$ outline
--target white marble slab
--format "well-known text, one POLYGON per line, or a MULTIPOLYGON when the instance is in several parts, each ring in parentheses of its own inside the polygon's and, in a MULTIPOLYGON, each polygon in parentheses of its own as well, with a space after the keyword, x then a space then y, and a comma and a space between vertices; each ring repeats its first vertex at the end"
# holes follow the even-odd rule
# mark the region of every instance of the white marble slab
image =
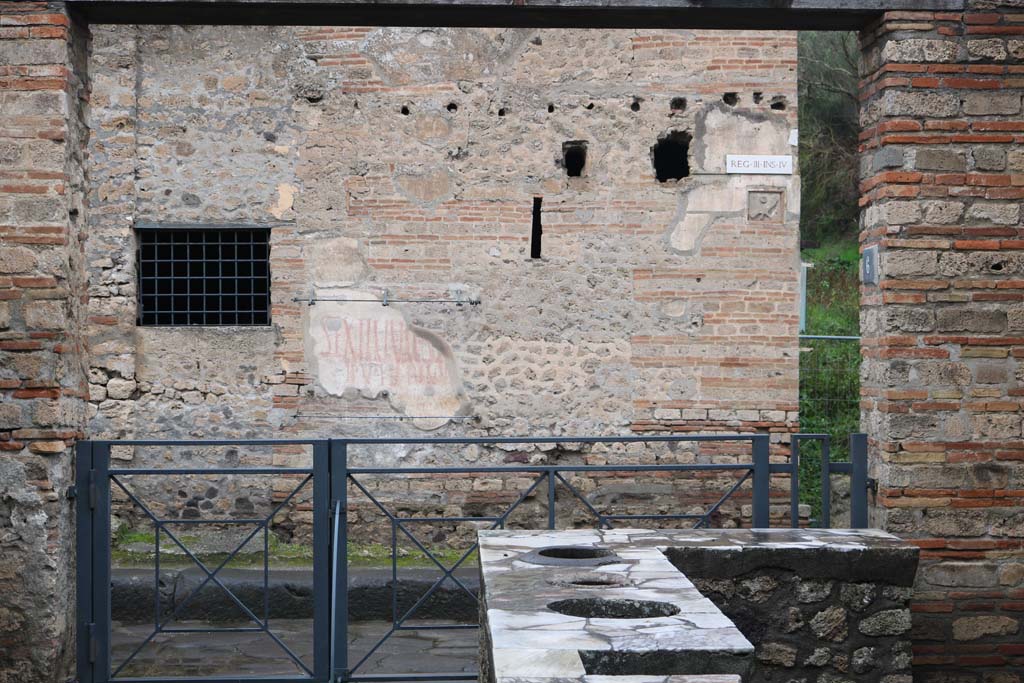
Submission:
POLYGON ((580 651, 622 654, 689 653, 725 653, 738 657, 750 657, 754 648, 726 616, 691 583, 663 554, 658 547, 672 542, 670 534, 628 530, 607 531, 527 532, 509 531, 480 533, 482 586, 495 683, 524 683, 528 680, 568 679, 592 683, 739 683, 737 675, 637 676, 587 676, 580 651), (547 606, 565 599, 644 601, 669 604, 678 610, 677 614, 631 618, 589 617, 560 614, 547 606), (594 567, 536 565, 528 561, 530 552, 553 546, 577 546, 606 548, 616 553, 610 563, 594 567), (596 587, 573 585, 571 580, 590 577, 595 581, 613 576, 614 584, 596 587))

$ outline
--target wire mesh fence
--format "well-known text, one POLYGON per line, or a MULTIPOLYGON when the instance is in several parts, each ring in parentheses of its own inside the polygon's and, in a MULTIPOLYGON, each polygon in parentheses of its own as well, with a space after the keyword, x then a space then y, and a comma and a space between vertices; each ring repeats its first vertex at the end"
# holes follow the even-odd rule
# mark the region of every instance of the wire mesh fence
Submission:
MULTIPOLYGON (((860 336, 847 336, 801 335, 799 394, 801 432, 831 434, 831 458, 836 461, 845 462, 849 460, 849 446, 846 435, 859 431, 860 411, 859 399, 860 389, 860 336)), ((801 469, 801 502, 811 506, 813 519, 820 516, 822 507, 820 483, 821 455, 814 444, 808 444, 806 450, 802 450, 801 469)))

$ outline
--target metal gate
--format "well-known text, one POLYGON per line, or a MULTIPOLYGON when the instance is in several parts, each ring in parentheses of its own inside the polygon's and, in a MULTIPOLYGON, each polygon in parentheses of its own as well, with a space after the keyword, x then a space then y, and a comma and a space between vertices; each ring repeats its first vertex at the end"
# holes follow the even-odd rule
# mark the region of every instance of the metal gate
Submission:
MULTIPOLYGON (((851 527, 867 527, 866 435, 856 434, 850 438, 850 463, 831 463, 827 434, 794 434, 788 459, 770 459, 770 436, 765 434, 683 436, 405 439, 82 441, 76 449, 77 547, 77 663, 79 683, 203 681, 207 683, 293 683, 297 681, 367 683, 475 680, 476 673, 368 673, 365 662, 408 623, 447 580, 476 600, 475 594, 454 573, 475 554, 475 542, 447 562, 417 536, 415 524, 469 522, 484 528, 504 528, 515 511, 528 499, 541 500, 547 516, 540 524, 555 530, 558 506, 570 501, 584 509, 597 527, 670 521, 707 529, 726 502, 737 496, 750 497, 753 528, 769 528, 773 516, 771 474, 789 476, 788 525, 798 527, 800 443, 813 441, 821 445, 821 488, 827 502, 831 473, 851 474, 851 527), (750 461, 604 465, 576 464, 391 468, 350 466, 350 452, 357 446, 508 446, 545 447, 629 443, 704 446, 727 442, 748 443, 750 461), (362 657, 349 657, 349 511, 355 497, 381 514, 390 528, 391 581, 391 626, 362 657), (115 498, 153 525, 152 591, 139 587, 133 594, 151 601, 152 621, 138 632, 138 643, 116 657, 112 656, 111 574, 112 566, 111 505, 115 498), (300 653, 278 629, 270 610, 272 529, 276 515, 299 506, 311 515, 312 624, 300 653), (701 511, 625 514, 599 508, 574 482, 574 478, 622 475, 662 477, 688 473, 705 477, 717 472, 733 481, 701 511), (204 518, 197 508, 195 515, 168 517, 163 503, 146 499, 133 482, 138 477, 184 479, 226 474, 248 479, 270 477, 277 483, 269 513, 244 516, 204 518), (267 649, 295 672, 271 675, 234 671, 184 676, 167 674, 161 652, 141 675, 131 667, 141 652, 180 634, 214 639, 225 634, 247 634, 266 639, 267 649), (523 484, 511 500, 486 513, 436 517, 401 512, 401 498, 377 495, 366 482, 389 477, 514 477, 523 484), (184 467, 172 459, 168 467, 122 467, 117 450, 151 447, 309 449, 309 464, 249 467, 184 467), (436 581, 407 609, 398 609, 398 541, 411 543, 440 574, 436 581), (259 600, 236 594, 226 577, 230 563, 254 540, 262 549, 262 594, 259 600), (189 623, 182 618, 199 595, 211 590, 244 617, 244 624, 224 627, 189 623), (190 537, 178 529, 241 526, 244 531, 241 542, 211 559, 189 546, 190 537), (197 581, 167 606, 161 565, 162 543, 189 563, 197 581)), ((475 623, 416 626, 416 630, 477 628, 475 623)), ((787 501, 775 490, 775 509, 786 508, 787 501)), ((819 522, 828 526, 827 511, 819 522)))

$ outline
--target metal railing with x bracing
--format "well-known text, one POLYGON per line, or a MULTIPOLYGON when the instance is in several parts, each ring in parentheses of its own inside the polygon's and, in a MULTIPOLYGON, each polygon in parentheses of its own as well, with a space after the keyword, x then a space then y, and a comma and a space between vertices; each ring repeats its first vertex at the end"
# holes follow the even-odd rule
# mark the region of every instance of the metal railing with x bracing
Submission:
POLYGON ((852 480, 851 527, 867 526, 866 437, 851 436, 851 463, 828 462, 828 435, 793 434, 789 461, 770 463, 770 437, 766 434, 672 436, 406 439, 365 439, 210 441, 89 441, 78 444, 76 485, 78 517, 78 670, 81 683, 182 681, 161 671, 160 658, 142 675, 129 671, 137 656, 157 639, 179 634, 256 634, 266 637, 292 667, 294 673, 269 675, 234 672, 187 678, 214 683, 253 681, 287 683, 309 681, 362 683, 472 680, 476 673, 387 673, 366 671, 368 661, 392 637, 403 630, 476 629, 476 623, 408 624, 448 581, 475 601, 475 592, 455 573, 477 552, 475 541, 449 562, 416 535, 415 525, 470 523, 477 528, 503 528, 527 500, 538 500, 546 514, 541 526, 556 528, 560 488, 568 494, 563 500, 577 503, 597 527, 608 528, 624 523, 689 523, 695 528, 708 528, 724 505, 742 491, 751 498, 751 527, 768 528, 771 520, 771 474, 789 475, 791 486, 789 524, 799 526, 799 444, 810 439, 822 443, 824 471, 850 473, 852 480), (499 466, 386 468, 350 466, 350 452, 356 446, 513 446, 623 444, 714 444, 724 442, 748 443, 750 461, 596 465, 563 464, 499 466), (153 626, 119 662, 111 663, 111 491, 117 491, 154 527, 153 626), (191 477, 206 475, 293 477, 299 483, 280 492, 269 514, 234 518, 168 517, 143 499, 127 480, 133 477, 191 477), (350 657, 349 598, 349 511, 361 504, 379 512, 390 528, 391 594, 391 626, 359 657, 350 657), (312 568, 313 612, 310 647, 299 653, 276 632, 271 616, 269 551, 275 518, 307 494, 303 504, 312 510, 312 568), (606 510, 573 481, 616 474, 661 477, 691 473, 698 477, 718 472, 734 480, 700 512, 626 513, 606 510), (481 514, 438 515, 400 514, 408 502, 373 491, 374 482, 399 477, 513 477, 524 483, 508 500, 481 514), (112 446, 205 447, 226 446, 311 447, 311 467, 228 467, 110 468, 112 446), (399 609, 398 540, 410 543, 441 574, 410 606, 399 609), (262 546, 262 600, 255 610, 222 578, 228 565, 256 538, 262 546), (161 537, 165 537, 200 572, 200 581, 168 608, 161 603, 161 537), (189 539, 171 528, 177 526, 240 525, 250 527, 241 542, 214 563, 188 547, 189 539), (221 592, 246 620, 244 627, 181 626, 177 624, 207 587, 221 592))
MULTIPOLYGON (((163 674, 158 662, 143 674, 129 670, 142 651, 153 646, 156 638, 187 634, 262 634, 293 667, 297 674, 259 677, 263 683, 329 680, 328 608, 325 600, 314 604, 311 657, 301 657, 271 627, 269 599, 269 547, 273 520, 301 495, 309 495, 313 505, 312 556, 311 567, 314 593, 328 597, 332 589, 328 574, 330 551, 329 524, 317 521, 328 508, 330 493, 328 445, 327 440, 167 441, 126 440, 122 441, 83 441, 76 445, 76 483, 74 489, 77 517, 77 643, 76 652, 78 683, 182 681, 182 677, 163 674), (111 661, 111 514, 113 493, 118 492, 153 525, 153 592, 152 625, 148 633, 117 663, 111 661), (248 477, 298 477, 298 481, 266 515, 223 518, 168 518, 158 513, 158 504, 144 502, 131 480, 144 477, 185 478, 214 475, 240 475, 248 477), (111 467, 112 447, 217 447, 226 445, 271 447, 295 446, 312 447, 312 467, 183 467, 151 468, 111 467), (251 541, 258 538, 263 549, 263 585, 262 616, 257 614, 221 577, 231 563, 251 541), (162 595, 161 539, 165 536, 202 575, 202 580, 168 610, 162 595), (181 524, 186 527, 239 525, 250 528, 238 543, 211 567, 173 527, 181 524), (174 626, 211 583, 245 618, 246 626, 174 626)), ((212 683, 224 683, 248 680, 242 675, 189 676, 212 683)))

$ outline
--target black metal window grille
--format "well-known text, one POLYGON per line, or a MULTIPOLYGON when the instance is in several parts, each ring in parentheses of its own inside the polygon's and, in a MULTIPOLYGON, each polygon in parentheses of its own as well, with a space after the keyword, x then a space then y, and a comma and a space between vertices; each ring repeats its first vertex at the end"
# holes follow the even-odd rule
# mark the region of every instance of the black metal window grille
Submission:
POLYGON ((137 323, 144 326, 233 325, 266 325, 270 323, 270 303, 269 228, 207 228, 183 229, 158 228, 137 230, 137 262, 139 302, 137 323))

